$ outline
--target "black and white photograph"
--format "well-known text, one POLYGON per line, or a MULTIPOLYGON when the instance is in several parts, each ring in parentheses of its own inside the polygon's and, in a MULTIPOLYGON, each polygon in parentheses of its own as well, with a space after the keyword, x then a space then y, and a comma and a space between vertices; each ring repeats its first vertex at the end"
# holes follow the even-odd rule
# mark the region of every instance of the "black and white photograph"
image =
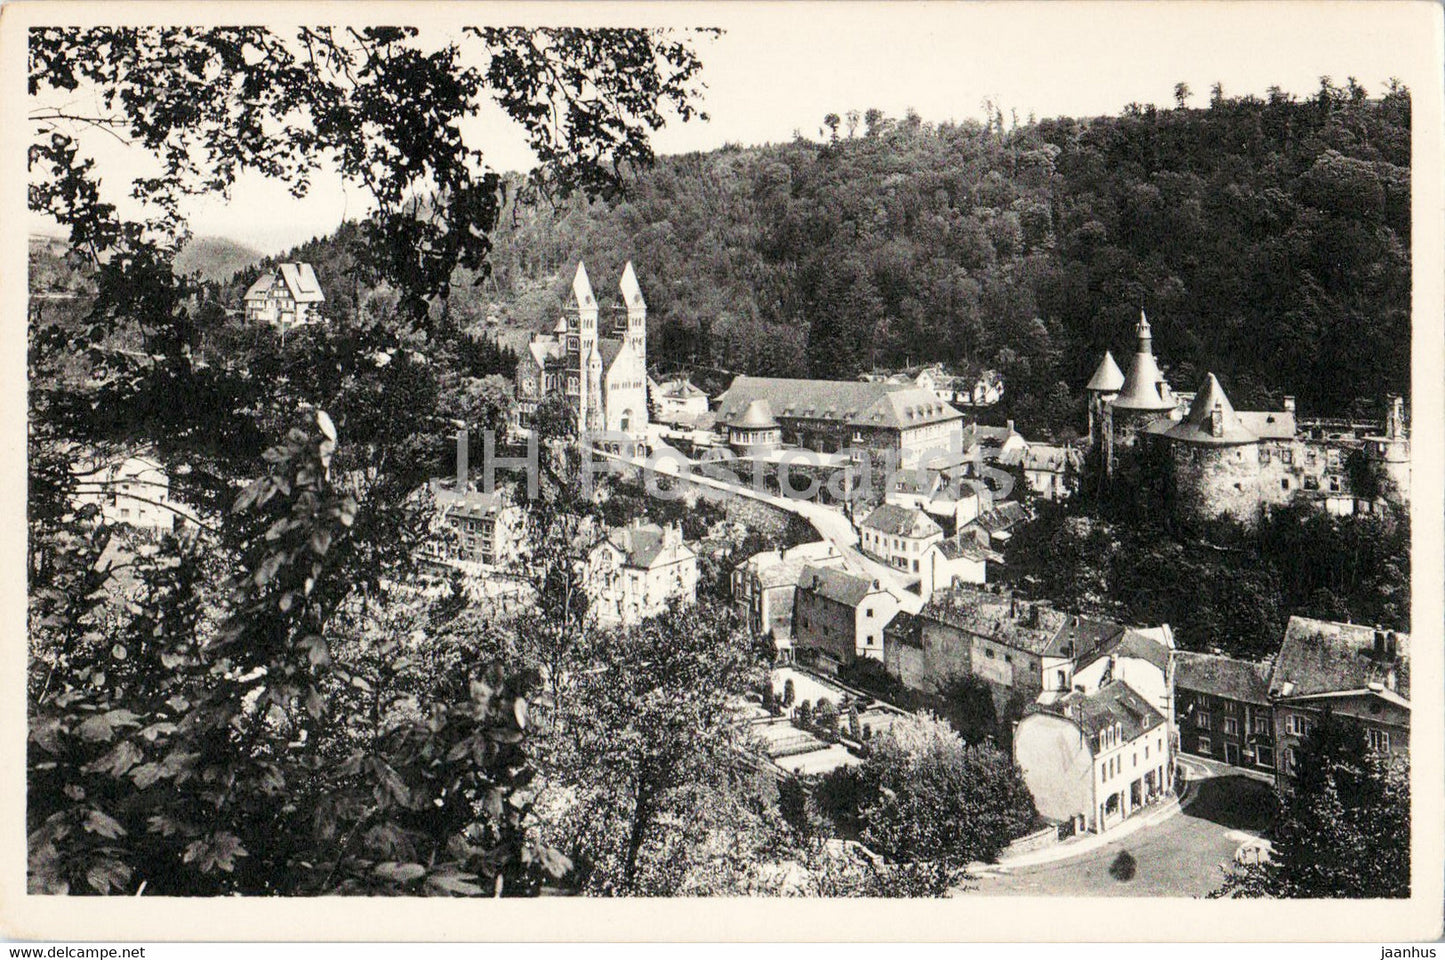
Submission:
MULTIPOLYGON (((357 901, 545 898, 561 918, 586 898, 746 904, 906 898, 1038 935, 1050 901, 1097 919, 1047 930, 1062 939, 1172 939, 1168 910, 1229 917, 1276 900, 1284 939, 1307 940, 1379 908, 1378 937, 1435 938, 1441 931, 1441 506, 1440 7, 1426 4, 597 4, 566 5, 10 4, 3 11, 6 173, 6 263, 8 539, 14 612, 4 694, 18 804, 3 850, 24 850, 22 900, 64 917, 161 898, 179 909, 319 897, 367 923, 357 901), (1132 898, 1137 922, 1114 928, 1100 898, 1132 898), (1289 903, 1329 901, 1314 927, 1289 903)), ((65 927, 30 928, 13 900, 0 935, 65 937, 65 927)), ((1193 939, 1248 937, 1250 927, 1202 922, 1193 939)))

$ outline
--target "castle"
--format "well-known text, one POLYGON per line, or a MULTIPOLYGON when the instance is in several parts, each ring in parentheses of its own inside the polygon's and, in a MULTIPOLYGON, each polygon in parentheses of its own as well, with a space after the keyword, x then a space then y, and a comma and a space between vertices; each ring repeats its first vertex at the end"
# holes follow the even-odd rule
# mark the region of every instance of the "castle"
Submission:
POLYGON ((1106 475, 1113 473, 1120 458, 1143 444, 1163 444, 1172 467, 1177 507, 1183 512, 1206 517, 1230 516, 1251 524, 1263 509, 1303 497, 1339 515, 1373 511, 1381 498, 1406 504, 1409 494, 1409 443, 1403 398, 1390 397, 1384 424, 1325 420, 1297 421, 1293 397, 1287 397, 1278 411, 1236 411, 1216 376, 1210 372, 1194 395, 1174 393, 1154 357, 1150 325, 1142 310, 1136 330, 1137 347, 1125 375, 1107 351, 1088 384, 1090 442, 1098 447, 1106 475), (1346 461, 1356 451, 1385 483, 1377 495, 1353 489, 1346 461))
POLYGON ((642 441, 648 419, 646 356, 646 304, 631 261, 626 264, 619 285, 623 300, 622 317, 610 317, 612 329, 600 331, 601 309, 592 289, 584 263, 579 261, 568 302, 551 334, 534 334, 519 360, 515 375, 519 422, 525 427, 530 426, 539 402, 553 396, 564 395, 576 417, 577 434, 606 431, 628 435, 633 441, 642 441))

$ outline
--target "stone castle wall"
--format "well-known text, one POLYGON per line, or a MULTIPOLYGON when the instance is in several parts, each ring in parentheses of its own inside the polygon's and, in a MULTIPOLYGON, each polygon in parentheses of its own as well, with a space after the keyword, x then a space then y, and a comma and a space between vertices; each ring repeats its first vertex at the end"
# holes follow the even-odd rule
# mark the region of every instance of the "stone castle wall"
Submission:
POLYGON ((1204 517, 1220 517, 1226 515, 1246 524, 1255 522, 1262 502, 1258 444, 1244 444, 1219 447, 1175 442, 1170 445, 1178 507, 1186 513, 1204 517))

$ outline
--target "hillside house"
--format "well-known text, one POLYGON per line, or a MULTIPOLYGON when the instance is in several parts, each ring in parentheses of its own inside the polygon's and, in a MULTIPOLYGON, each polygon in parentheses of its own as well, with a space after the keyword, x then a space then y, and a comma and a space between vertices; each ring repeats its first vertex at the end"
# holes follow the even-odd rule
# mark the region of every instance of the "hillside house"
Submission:
POLYGON ((1269 689, 1272 662, 1253 662, 1220 655, 1181 651, 1176 654, 1176 723, 1180 751, 1275 775, 1277 760, 1275 746, 1273 712, 1269 689))
POLYGON ((1172 792, 1173 764, 1167 719, 1123 680, 1111 680, 1092 693, 1074 691, 1051 705, 1039 705, 1015 724, 1013 751, 1040 814, 1058 822, 1072 822, 1075 831, 1104 832, 1172 792))
POLYGON ((831 670, 863 658, 882 660, 884 655, 883 631, 899 611, 899 601, 876 580, 840 568, 807 564, 800 576, 795 598, 794 645, 798 658, 831 670))
POLYGON ((817 541, 783 549, 759 552, 736 566, 732 572, 731 589, 733 601, 741 617, 755 636, 771 639, 775 647, 777 661, 785 663, 793 661, 794 607, 797 587, 805 566, 826 567, 841 567, 843 558, 829 541, 817 541))
POLYGON ((1408 757, 1411 705, 1410 701, 1409 634, 1364 626, 1291 616, 1271 675, 1269 691, 1273 708, 1274 738, 1278 748, 1276 781, 1287 788, 1294 774, 1299 743, 1326 710, 1359 723, 1371 748, 1382 755, 1408 757))
POLYGON ((275 327, 283 334, 294 327, 307 325, 319 319, 320 305, 325 302, 325 296, 313 267, 308 263, 283 263, 264 273, 249 287, 244 295, 245 316, 248 321, 267 323, 275 327))
POLYGON ((626 527, 611 529, 589 554, 584 575, 584 582, 592 617, 601 625, 629 625, 662 613, 670 603, 691 604, 695 602, 698 579, 698 561, 696 552, 684 542, 680 526, 665 527, 636 520, 626 527))

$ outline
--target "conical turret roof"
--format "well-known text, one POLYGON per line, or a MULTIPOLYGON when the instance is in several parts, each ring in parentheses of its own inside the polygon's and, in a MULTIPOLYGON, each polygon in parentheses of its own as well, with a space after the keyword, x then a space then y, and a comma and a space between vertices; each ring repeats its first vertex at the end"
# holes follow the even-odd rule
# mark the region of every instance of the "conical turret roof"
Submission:
POLYGON ((1114 409, 1165 413, 1176 406, 1176 402, 1159 368, 1152 351, 1152 333, 1145 314, 1141 309, 1140 321, 1136 328, 1138 344, 1118 396, 1110 403, 1114 409))
POLYGON ((1124 384, 1125 378, 1110 352, 1106 351, 1100 363, 1086 387, 1090 391, 1104 393, 1117 393, 1124 384))
POLYGON ((1259 437, 1244 426, 1215 375, 1210 372, 1197 394, 1186 417, 1164 433, 1170 439, 1191 443, 1219 445, 1237 445, 1257 442, 1259 437), (1220 430, 1216 436, 1213 426, 1213 415, 1216 408, 1219 412, 1220 430))
POLYGON ((754 400, 748 404, 739 417, 728 422, 727 426, 740 429, 771 429, 779 426, 772 414, 768 400, 759 398, 754 400))

